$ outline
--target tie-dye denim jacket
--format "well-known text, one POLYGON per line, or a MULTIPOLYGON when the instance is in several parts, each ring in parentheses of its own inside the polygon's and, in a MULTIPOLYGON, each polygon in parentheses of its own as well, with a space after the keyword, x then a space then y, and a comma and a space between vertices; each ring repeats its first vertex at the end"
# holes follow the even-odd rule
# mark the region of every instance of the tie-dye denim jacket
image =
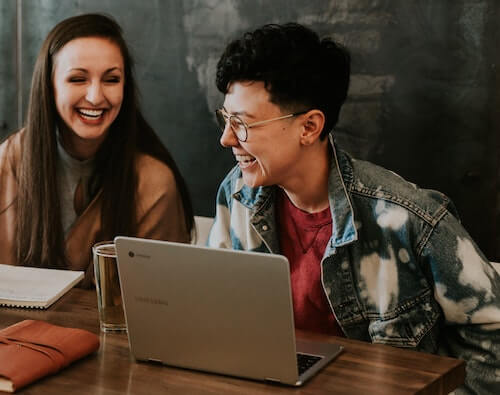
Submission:
MULTIPOLYGON (((351 338, 457 357, 466 360, 466 385, 458 389, 456 393, 500 394, 500 276, 480 251, 457 219, 453 205, 447 197, 437 191, 421 189, 403 179, 394 173, 370 163, 353 158, 333 145, 329 180, 329 196, 332 219, 332 235, 322 259, 322 282, 332 310, 347 337, 351 338)), ((253 188, 244 185, 240 170, 236 165, 226 177, 220 186, 217 197, 216 217, 207 242, 208 246, 275 253, 280 253, 278 230, 275 213, 276 186, 253 188)))

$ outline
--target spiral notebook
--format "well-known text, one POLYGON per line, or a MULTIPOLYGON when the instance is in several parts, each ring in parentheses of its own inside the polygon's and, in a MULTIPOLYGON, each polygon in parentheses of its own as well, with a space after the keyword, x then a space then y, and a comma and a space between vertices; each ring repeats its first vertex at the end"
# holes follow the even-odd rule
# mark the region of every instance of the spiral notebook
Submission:
POLYGON ((39 268, 7 265, 0 263, 0 306, 4 306, 46 309, 70 289, 83 279, 84 275, 84 271, 77 271, 39 268))

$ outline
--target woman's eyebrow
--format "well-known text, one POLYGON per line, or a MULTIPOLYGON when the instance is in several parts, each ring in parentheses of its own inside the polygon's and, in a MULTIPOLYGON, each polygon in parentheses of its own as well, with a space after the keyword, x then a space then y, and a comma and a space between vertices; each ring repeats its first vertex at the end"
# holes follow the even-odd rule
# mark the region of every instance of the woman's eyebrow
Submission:
POLYGON ((104 72, 107 73, 115 71, 118 71, 123 72, 123 70, 119 67, 113 67, 108 69, 104 72))
MULTIPOLYGON (((112 67, 108 69, 105 70, 105 73, 113 72, 114 71, 118 71, 123 72, 123 71, 120 67, 116 66, 117 67, 112 67)), ((71 68, 67 71, 79 71, 87 73, 88 71, 88 70, 84 68, 74 67, 76 68, 71 68)))
POLYGON ((68 69, 68 73, 70 71, 75 71, 88 72, 88 70, 84 68, 72 68, 68 69))

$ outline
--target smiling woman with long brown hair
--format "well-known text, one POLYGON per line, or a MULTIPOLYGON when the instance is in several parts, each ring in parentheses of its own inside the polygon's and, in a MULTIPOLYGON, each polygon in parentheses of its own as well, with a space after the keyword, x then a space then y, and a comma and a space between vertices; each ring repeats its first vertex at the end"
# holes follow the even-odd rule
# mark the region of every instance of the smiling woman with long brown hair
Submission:
POLYGON ((98 14, 87 14, 68 18, 55 26, 44 41, 34 68, 26 126, 12 135, 0 146, 0 263, 42 267, 62 268, 87 271, 83 286, 89 286, 92 280, 91 247, 96 241, 112 239, 116 234, 184 242, 189 242, 193 223, 193 212, 186 185, 172 157, 143 116, 139 108, 133 72, 133 62, 119 26, 112 18, 98 14))

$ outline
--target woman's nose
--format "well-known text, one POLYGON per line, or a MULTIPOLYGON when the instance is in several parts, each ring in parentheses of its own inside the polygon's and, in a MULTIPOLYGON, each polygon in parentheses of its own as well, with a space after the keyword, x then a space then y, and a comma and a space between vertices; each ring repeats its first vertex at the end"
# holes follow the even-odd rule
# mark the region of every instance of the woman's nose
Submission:
POLYGON ((92 82, 89 86, 87 90, 86 99, 89 102, 94 105, 98 105, 99 104, 103 101, 104 97, 103 91, 100 83, 96 82, 92 82))

